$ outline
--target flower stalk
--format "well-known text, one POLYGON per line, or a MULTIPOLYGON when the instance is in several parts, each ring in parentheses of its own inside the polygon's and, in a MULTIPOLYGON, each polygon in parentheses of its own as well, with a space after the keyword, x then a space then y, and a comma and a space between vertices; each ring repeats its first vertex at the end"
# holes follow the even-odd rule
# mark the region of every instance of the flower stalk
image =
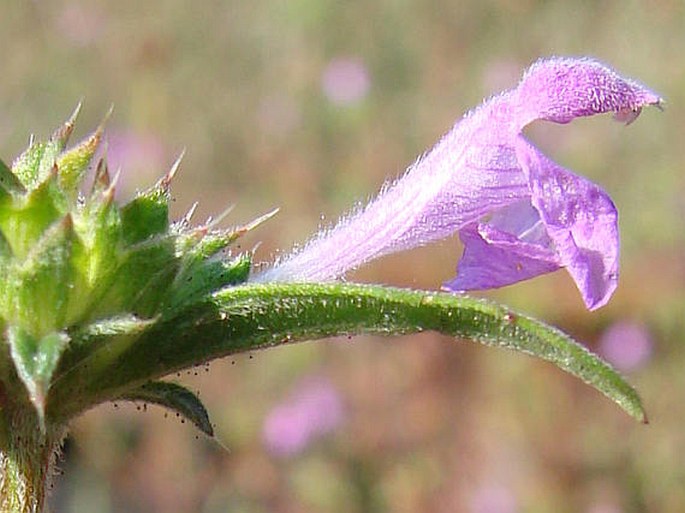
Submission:
POLYGON ((41 425, 35 406, 19 397, 12 398, 4 391, 2 398, 3 402, 0 418, 0 513, 39 513, 43 511, 47 494, 53 475, 53 470, 61 442, 66 432, 65 426, 41 425))

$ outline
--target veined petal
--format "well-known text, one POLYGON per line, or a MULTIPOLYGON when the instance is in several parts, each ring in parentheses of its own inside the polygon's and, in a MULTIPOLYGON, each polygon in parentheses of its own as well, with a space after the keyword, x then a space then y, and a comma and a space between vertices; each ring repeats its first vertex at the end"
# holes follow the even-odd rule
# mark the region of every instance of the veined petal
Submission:
POLYGON ((423 245, 446 237, 494 210, 531 195, 527 180, 520 167, 513 140, 510 92, 492 99, 457 123, 430 152, 421 158, 397 181, 384 187, 379 195, 364 208, 342 219, 334 228, 322 231, 304 247, 279 261, 272 268, 255 275, 250 280, 259 282, 280 281, 325 281, 339 278, 349 271, 368 261, 387 254, 423 245))
POLYGON ((538 211, 549 236, 553 241, 562 266, 566 267, 576 283, 588 308, 595 309, 605 305, 617 286, 619 261, 619 243, 618 214, 615 206, 608 194, 595 184, 568 171, 551 160, 524 139, 520 138, 518 149, 519 158, 530 181, 532 204, 538 211))
POLYGON ((608 196, 599 188, 553 163, 523 139, 520 131, 535 119, 566 123, 577 117, 610 112, 619 120, 631 123, 645 105, 660 105, 660 97, 638 83, 624 78, 603 64, 590 59, 556 58, 538 62, 529 68, 516 88, 493 97, 459 121, 434 147, 395 182, 384 187, 379 195, 366 206, 342 219, 335 227, 321 232, 304 246, 276 262, 271 268, 253 275, 250 281, 326 281, 340 278, 348 271, 382 255, 426 244, 460 231, 466 243, 465 261, 460 264, 458 277, 446 286, 452 289, 488 288, 521 280, 562 267, 567 267, 577 284, 588 307, 597 308, 606 302, 616 286, 618 259, 618 232, 616 226, 616 211, 608 196), (541 223, 538 228, 550 244, 514 233, 497 214, 522 201, 537 209, 541 223))
POLYGON ((464 253, 459 262, 456 277, 443 285, 443 289, 455 292, 465 292, 471 290, 482 290, 501 287, 532 278, 539 275, 555 271, 561 267, 559 259, 555 251, 535 242, 525 241, 510 233, 490 224, 478 223, 467 227, 460 231, 460 238, 464 245, 464 253))
POLYGON ((495 288, 508 285, 565 267, 575 281, 588 308, 595 309, 606 304, 617 285, 619 257, 618 215, 613 202, 603 190, 591 182, 570 172, 547 158, 536 148, 521 137, 519 144, 519 156, 525 173, 530 179, 531 198, 497 211, 488 221, 468 226, 459 232, 464 246, 464 253, 458 265, 456 278, 442 287, 457 292, 495 288))

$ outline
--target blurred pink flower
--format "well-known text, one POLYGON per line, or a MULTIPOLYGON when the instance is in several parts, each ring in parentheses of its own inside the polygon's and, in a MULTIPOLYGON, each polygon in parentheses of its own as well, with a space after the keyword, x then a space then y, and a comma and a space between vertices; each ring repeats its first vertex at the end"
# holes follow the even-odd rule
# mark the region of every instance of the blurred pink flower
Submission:
POLYGON ((160 137, 152 133, 142 133, 129 130, 122 130, 112 129, 107 132, 107 143, 106 147, 108 168, 114 173, 122 171, 117 191, 121 191, 125 195, 139 185, 159 177, 160 169, 165 169, 167 151, 160 137))
POLYGON ((341 106, 349 106, 363 99, 366 95, 370 87, 370 80, 367 68, 361 59, 353 57, 340 57, 330 61, 322 74, 321 83, 324 94, 331 103, 341 106))
POLYGON ((598 353, 620 370, 626 372, 638 369, 648 361, 652 353, 653 341, 650 333, 644 325, 634 322, 625 320, 616 322, 606 329, 599 340, 598 353))
POLYGON ((283 457, 292 456, 304 450, 309 443, 335 430, 343 420, 343 407, 341 398, 337 390, 331 382, 325 378, 319 377, 310 377, 299 384, 291 393, 287 399, 275 407, 268 415, 263 425, 263 441, 269 451, 274 455, 283 457))
POLYGON ((518 510, 517 501, 511 490, 503 486, 493 485, 485 485, 477 489, 472 496, 470 503, 470 509, 471 513, 516 513, 518 510))

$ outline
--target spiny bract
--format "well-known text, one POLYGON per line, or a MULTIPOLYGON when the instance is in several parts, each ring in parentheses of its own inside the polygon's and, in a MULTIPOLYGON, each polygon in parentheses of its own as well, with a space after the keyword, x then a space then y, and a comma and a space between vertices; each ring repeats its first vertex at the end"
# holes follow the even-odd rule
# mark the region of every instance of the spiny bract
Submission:
MULTIPOLYGON (((72 117, 46 141, 32 141, 10 168, 0 161, 0 316, 13 365, 2 364, 3 373, 12 374, 12 367, 25 386, 43 424, 45 415, 62 416, 64 405, 51 403, 50 386, 67 374, 80 373, 84 388, 90 388, 85 381, 100 377, 95 368, 105 355, 110 363, 118 351, 131 345, 139 334, 183 308, 222 287, 246 281, 250 268, 249 254, 232 255, 225 248, 257 223, 225 231, 213 228, 211 222, 199 227, 190 227, 191 212, 177 223, 169 223, 169 186, 179 162, 154 186, 120 207, 114 200, 116 178, 111 180, 104 157, 96 164, 92 185, 86 193, 82 186, 103 135, 103 126, 71 149, 65 147, 74 127, 78 108, 72 117), (94 358, 97 348, 105 348, 99 358, 94 358)), ((204 432, 212 433, 204 411, 191 393, 177 385, 153 382, 125 392, 123 398, 161 403, 189 416, 204 432)), ((86 399, 71 410, 92 407, 86 399)), ((4 383, 11 381, 11 376, 2 376, 4 383)), ((69 417, 79 412, 69 410, 69 417)))

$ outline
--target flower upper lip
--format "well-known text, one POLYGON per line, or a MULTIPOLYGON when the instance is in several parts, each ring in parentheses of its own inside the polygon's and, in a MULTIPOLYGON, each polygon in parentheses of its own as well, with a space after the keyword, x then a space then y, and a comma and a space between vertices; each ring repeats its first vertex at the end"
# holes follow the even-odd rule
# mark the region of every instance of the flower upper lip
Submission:
POLYGON ((553 58, 536 62, 526 71, 517 87, 492 98, 464 116, 427 154, 417 160, 401 178, 386 186, 367 206, 341 219, 335 227, 320 232, 306 245, 276 262, 272 267, 252 276, 251 281, 325 281, 341 278, 347 271, 380 256, 433 242, 459 231, 466 248, 455 279, 445 284, 446 289, 456 291, 503 286, 563 267, 570 272, 590 310, 606 303, 617 285, 619 248, 616 207, 603 189, 553 162, 523 137, 521 130, 536 119, 566 124, 577 117, 613 112, 616 118, 630 124, 646 105, 662 106, 662 99, 646 87, 627 79, 595 60, 584 58, 553 58), (522 232, 511 232, 511 224, 518 224, 522 232), (521 209, 511 207, 522 203, 521 209))

